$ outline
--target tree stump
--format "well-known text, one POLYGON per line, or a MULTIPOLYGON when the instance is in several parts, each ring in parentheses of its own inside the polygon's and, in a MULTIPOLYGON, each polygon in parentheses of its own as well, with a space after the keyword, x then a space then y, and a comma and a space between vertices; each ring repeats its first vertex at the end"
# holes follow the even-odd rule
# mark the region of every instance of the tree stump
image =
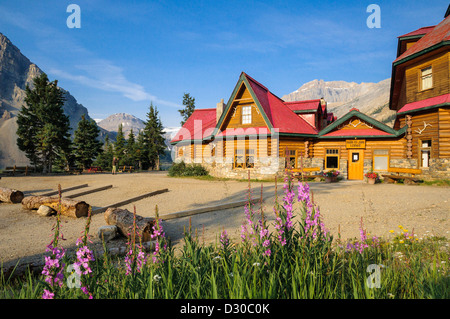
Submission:
MULTIPOLYGON (((133 222, 133 213, 125 209, 115 208, 111 207, 106 210, 104 216, 105 220, 108 225, 115 225, 118 227, 119 233, 128 238, 132 232, 133 222)), ((151 240, 151 236, 153 232, 153 227, 155 224, 155 219, 147 217, 147 218, 141 217, 143 216, 136 215, 136 220, 137 234, 141 236, 142 242, 146 242, 151 240)), ((136 241, 138 241, 140 237, 136 236, 136 241)))
POLYGON ((24 197, 24 195, 21 191, 13 189, 5 188, 0 187, 0 202, 13 203, 20 203, 24 197))
MULTIPOLYGON (((61 198, 61 215, 78 218, 88 215, 90 205, 83 201, 78 201, 73 199, 67 198, 61 198)), ((59 197, 39 196, 28 196, 22 199, 22 208, 29 210, 38 209, 42 205, 48 206, 52 208, 57 211, 59 210, 59 197)))

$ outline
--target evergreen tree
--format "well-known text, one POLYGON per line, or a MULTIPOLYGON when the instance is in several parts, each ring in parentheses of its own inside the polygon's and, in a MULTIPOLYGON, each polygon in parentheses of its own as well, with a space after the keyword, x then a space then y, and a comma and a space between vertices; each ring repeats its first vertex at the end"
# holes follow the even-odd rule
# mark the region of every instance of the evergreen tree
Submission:
POLYGON ((182 104, 186 107, 183 109, 178 111, 182 117, 182 121, 180 123, 181 125, 185 125, 184 124, 194 111, 195 109, 195 98, 190 96, 190 94, 188 93, 184 93, 183 97, 183 101, 182 104))
POLYGON ((134 166, 136 165, 137 158, 136 153, 136 143, 134 133, 132 129, 131 128, 126 144, 126 159, 127 165, 134 166))
POLYGON ((87 120, 83 114, 81 121, 79 121, 78 126, 75 132, 74 143, 74 153, 77 166, 84 168, 87 168, 92 165, 93 161, 102 150, 102 143, 98 139, 99 133, 100 135, 100 130, 94 120, 87 120))
POLYGON ((112 163, 114 155, 114 150, 113 145, 110 141, 108 135, 105 136, 105 141, 102 148, 102 152, 98 155, 95 161, 95 165, 100 167, 104 170, 111 170, 112 168, 112 163))
POLYGON ((148 165, 147 162, 148 157, 147 142, 144 134, 143 131, 139 131, 139 132, 136 139, 135 148, 136 160, 138 163, 139 168, 141 171, 145 165, 148 169, 148 165))
POLYGON ((124 165, 126 164, 126 160, 125 156, 126 152, 126 142, 123 131, 123 126, 121 123, 118 128, 118 133, 116 137, 116 141, 114 145, 114 150, 115 158, 116 156, 119 160, 119 165, 124 165))
POLYGON ((148 121, 144 122, 145 126, 143 130, 144 140, 144 152, 146 156, 142 164, 144 169, 150 168, 155 169, 159 163, 159 156, 163 154, 166 148, 164 134, 163 126, 159 117, 158 118, 158 113, 157 108, 153 106, 153 103, 151 103, 147 115, 147 120, 148 121))
POLYGON ((18 126, 17 133, 18 137, 17 142, 19 149, 23 151, 34 166, 42 166, 44 173, 51 172, 54 161, 59 158, 67 157, 70 152, 71 143, 70 136, 70 125, 69 118, 64 114, 63 107, 65 99, 62 92, 57 85, 57 81, 50 82, 46 74, 44 73, 33 80, 33 90, 28 85, 26 88, 25 105, 23 105, 17 117, 17 122, 18 126))

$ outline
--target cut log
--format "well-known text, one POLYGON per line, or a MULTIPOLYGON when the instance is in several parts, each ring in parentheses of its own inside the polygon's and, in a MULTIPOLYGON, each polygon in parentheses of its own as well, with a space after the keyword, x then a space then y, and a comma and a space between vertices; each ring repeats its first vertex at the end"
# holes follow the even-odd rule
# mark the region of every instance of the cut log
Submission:
MULTIPOLYGON (((61 214, 67 216, 79 218, 88 215, 89 208, 89 204, 83 201, 79 201, 67 198, 61 198, 61 214)), ((37 196, 28 196, 22 199, 22 208, 29 210, 38 209, 42 205, 49 206, 58 212, 59 206, 59 197, 37 196)))
MULTIPOLYGON (((125 209, 116 208, 110 207, 105 211, 104 216, 105 220, 108 225, 116 225, 120 233, 124 236, 128 238, 132 232, 133 222, 133 213, 125 209)), ((138 233, 141 237, 143 242, 150 241, 151 239, 151 235, 153 231, 153 227, 155 223, 155 219, 148 217, 145 218, 136 214, 136 224, 138 233)), ((140 238, 136 236, 136 242, 140 238)))
POLYGON ((13 189, 5 188, 0 187, 0 202, 13 203, 20 203, 24 197, 24 195, 21 191, 13 189))

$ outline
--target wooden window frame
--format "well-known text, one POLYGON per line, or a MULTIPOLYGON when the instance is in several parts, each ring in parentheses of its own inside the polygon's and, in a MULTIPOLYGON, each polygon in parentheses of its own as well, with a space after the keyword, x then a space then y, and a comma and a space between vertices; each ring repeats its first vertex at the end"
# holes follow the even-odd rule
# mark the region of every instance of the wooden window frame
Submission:
POLYGON ((233 169, 250 169, 254 168, 255 161, 256 155, 256 150, 252 148, 235 148, 234 152, 233 163, 233 169), (238 163, 237 160, 238 156, 243 158, 241 163, 238 163), (250 158, 253 158, 253 162, 250 161, 250 158), (241 153, 243 154, 237 154, 239 153, 237 152, 241 153))
POLYGON ((380 172, 387 171, 390 167, 390 149, 384 148, 374 148, 372 152, 372 167, 373 171, 380 172), (377 157, 387 157, 387 167, 384 171, 384 169, 381 170, 375 169, 375 158, 377 157), (378 150, 386 150, 387 152, 387 154, 385 155, 381 155, 375 154, 375 150, 376 152, 378 150))
POLYGON ((326 148, 325 151, 325 156, 324 160, 325 160, 324 166, 326 170, 334 170, 332 169, 339 170, 340 168, 340 149, 338 148, 326 148), (327 166, 327 158, 329 157, 337 157, 337 168, 332 168, 327 166), (328 150, 337 150, 337 154, 334 153, 330 154, 327 153, 328 150))
POLYGON ((420 92, 429 90, 433 89, 434 86, 432 85, 434 84, 433 77, 433 70, 432 65, 428 65, 419 69, 419 90, 420 92), (426 88, 423 87, 424 79, 424 78, 428 76, 431 77, 431 86, 426 88), (423 76, 423 72, 427 69, 429 69, 431 70, 430 74, 424 75, 423 76))
POLYGON ((284 152, 285 164, 285 168, 288 168, 288 163, 292 161, 293 158, 294 160, 294 166, 289 168, 293 169, 297 168, 298 164, 297 165, 298 157, 298 151, 293 149, 285 149, 284 152), (288 154, 288 152, 294 152, 294 154, 288 154), (288 160, 289 157, 289 162, 288 160))
POLYGON ((252 124, 252 105, 244 105, 242 106, 241 107, 241 124, 243 125, 247 125, 252 124), (244 112, 244 110, 249 110, 249 114, 244 112), (245 118, 245 122, 244 120, 245 118))
POLYGON ((430 160, 432 157, 432 153, 433 141, 431 137, 430 138, 426 138, 420 139, 418 141, 419 145, 418 149, 419 153, 418 155, 419 159, 419 167, 422 168, 429 168, 430 166, 430 160), (423 166, 422 151, 426 150, 424 151, 428 150, 429 151, 428 166, 423 166), (423 141, 430 141, 430 144, 432 144, 428 147, 422 147, 423 141))

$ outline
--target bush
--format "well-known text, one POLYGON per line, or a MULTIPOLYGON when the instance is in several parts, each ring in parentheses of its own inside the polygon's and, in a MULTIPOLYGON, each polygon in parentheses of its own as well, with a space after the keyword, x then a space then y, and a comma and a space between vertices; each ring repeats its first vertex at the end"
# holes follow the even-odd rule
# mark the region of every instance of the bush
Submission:
POLYGON ((208 171, 202 166, 199 164, 187 164, 183 161, 178 163, 173 163, 173 164, 169 169, 169 176, 175 177, 184 176, 204 176, 208 175, 208 171))

